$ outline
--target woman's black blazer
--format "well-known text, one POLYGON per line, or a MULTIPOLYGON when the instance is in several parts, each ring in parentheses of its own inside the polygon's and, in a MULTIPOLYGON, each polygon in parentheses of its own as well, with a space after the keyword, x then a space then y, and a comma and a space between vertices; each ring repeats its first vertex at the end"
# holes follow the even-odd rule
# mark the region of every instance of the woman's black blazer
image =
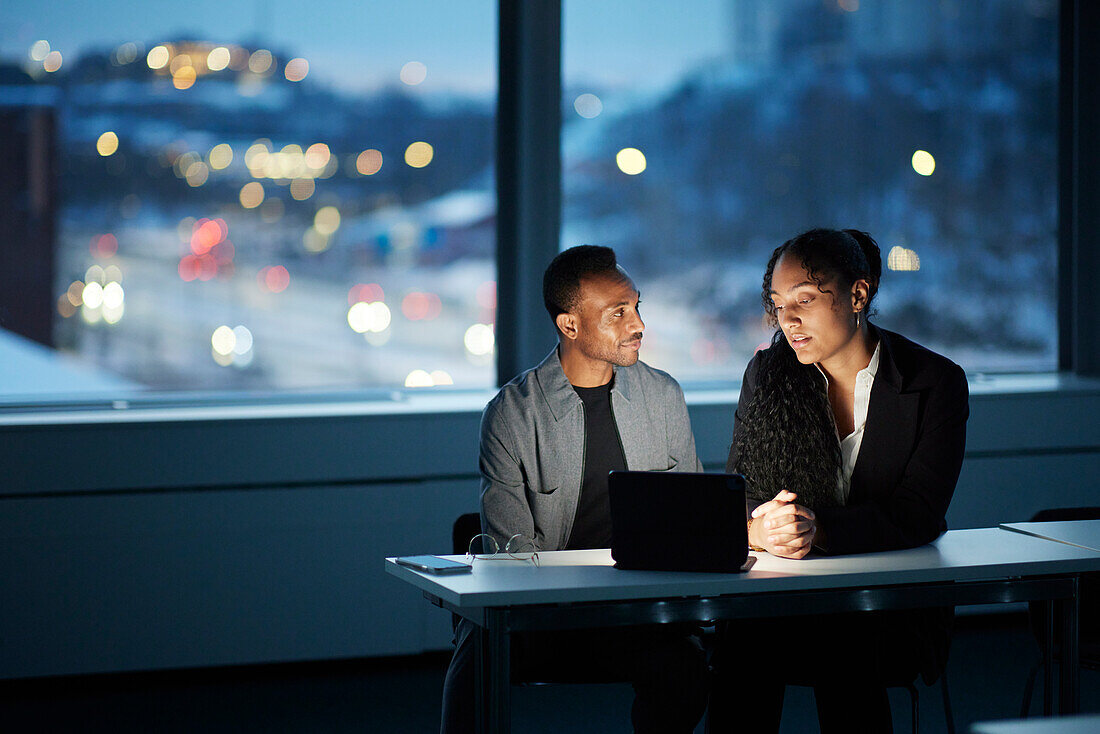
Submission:
MULTIPOLYGON (((826 532, 827 552, 834 554, 858 553, 915 547, 932 541, 946 530, 945 516, 955 488, 964 455, 968 409, 968 384, 963 370, 957 364, 895 333, 874 327, 881 342, 880 361, 871 392, 866 425, 846 506, 816 510, 818 521, 826 532)), ((735 424, 741 420, 741 406, 747 406, 753 397, 760 360, 755 356, 745 370, 735 424)), ((736 464, 738 447, 732 444, 726 470, 732 472, 736 464)))

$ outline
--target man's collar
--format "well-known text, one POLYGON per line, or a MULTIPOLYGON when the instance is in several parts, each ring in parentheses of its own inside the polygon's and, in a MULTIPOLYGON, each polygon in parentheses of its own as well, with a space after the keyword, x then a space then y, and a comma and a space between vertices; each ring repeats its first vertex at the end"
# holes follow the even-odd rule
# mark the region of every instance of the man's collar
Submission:
MULTIPOLYGON (((556 346, 535 369, 536 378, 545 400, 555 419, 560 420, 582 403, 565 375, 556 346)), ((631 392, 629 374, 629 370, 622 370, 617 366, 613 366, 612 390, 629 402, 631 392)))

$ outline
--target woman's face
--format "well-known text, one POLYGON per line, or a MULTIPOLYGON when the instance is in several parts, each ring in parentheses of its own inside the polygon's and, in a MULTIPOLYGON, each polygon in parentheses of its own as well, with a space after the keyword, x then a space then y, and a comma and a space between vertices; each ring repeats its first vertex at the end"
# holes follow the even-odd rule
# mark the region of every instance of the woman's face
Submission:
POLYGON ((853 285, 850 293, 841 293, 835 280, 824 282, 819 289, 797 257, 783 255, 773 270, 771 295, 779 325, 800 362, 806 364, 827 362, 839 355, 852 344, 857 332, 854 315, 855 307, 861 307, 866 291, 861 292, 859 287, 867 288, 864 280, 853 285))

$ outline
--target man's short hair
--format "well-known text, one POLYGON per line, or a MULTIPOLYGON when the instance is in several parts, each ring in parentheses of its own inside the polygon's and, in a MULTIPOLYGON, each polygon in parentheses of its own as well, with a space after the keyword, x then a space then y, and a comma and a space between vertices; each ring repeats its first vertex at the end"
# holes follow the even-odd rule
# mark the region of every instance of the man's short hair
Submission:
POLYGON ((578 245, 570 248, 558 254, 549 265, 544 273, 543 286, 544 304, 552 320, 556 322, 556 318, 559 314, 568 312, 575 307, 579 297, 581 280, 585 277, 603 274, 610 274, 621 277, 614 251, 609 247, 589 245, 578 245))

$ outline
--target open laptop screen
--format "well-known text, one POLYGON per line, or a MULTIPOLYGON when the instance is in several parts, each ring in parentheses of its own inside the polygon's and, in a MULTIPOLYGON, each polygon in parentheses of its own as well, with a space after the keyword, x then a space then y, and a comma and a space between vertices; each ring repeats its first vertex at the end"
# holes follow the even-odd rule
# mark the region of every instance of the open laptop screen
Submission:
POLYGON ((748 553, 744 478, 737 474, 617 471, 609 474, 609 494, 612 523, 612 555, 619 569, 738 572, 744 564, 748 553))

